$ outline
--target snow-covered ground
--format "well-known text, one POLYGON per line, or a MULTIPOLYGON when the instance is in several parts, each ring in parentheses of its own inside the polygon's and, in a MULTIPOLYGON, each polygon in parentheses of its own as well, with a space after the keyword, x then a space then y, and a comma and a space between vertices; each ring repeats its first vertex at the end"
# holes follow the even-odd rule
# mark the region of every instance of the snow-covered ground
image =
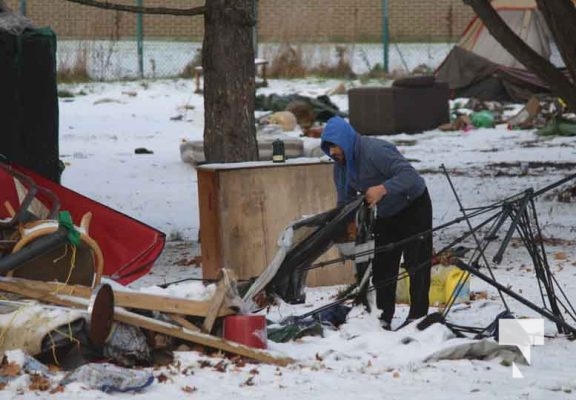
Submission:
MULTIPOLYGON (((114 394, 119 398, 165 399, 173 397, 211 399, 233 398, 366 399, 559 399, 572 398, 576 389, 576 344, 558 335, 553 324, 547 322, 545 345, 532 347, 531 365, 519 365, 525 379, 512 379, 512 368, 498 359, 487 361, 479 360, 423 361, 436 351, 469 340, 454 338, 446 327, 437 324, 421 332, 411 325, 397 332, 383 331, 378 325, 376 313, 368 314, 360 307, 355 307, 339 330, 325 330, 324 337, 308 337, 282 344, 267 341, 273 354, 292 357, 296 362, 286 368, 260 364, 239 365, 228 359, 219 365, 220 357, 209 357, 196 352, 176 352, 177 364, 151 371, 158 379, 141 394, 114 394)), ((194 92, 193 82, 184 79, 147 82, 95 83, 60 87, 73 93, 74 97, 60 99, 60 151, 67 168, 61 177, 64 185, 164 231, 171 241, 152 273, 132 285, 143 290, 154 283, 200 276, 199 268, 176 265, 178 254, 197 254, 198 217, 196 175, 194 167, 180 160, 179 145, 182 139, 201 139, 203 134, 203 98, 194 92), (140 147, 151 150, 152 154, 135 154, 133 150, 140 147)), ((466 132, 443 132, 436 130, 414 135, 399 134, 385 137, 396 143, 426 179, 434 207, 434 225, 438 226, 462 215, 455 197, 439 166, 445 166, 465 207, 483 206, 531 188, 540 189, 572 173, 576 156, 576 138, 541 138, 532 131, 513 131, 499 125, 496 129, 479 129, 466 132)), ((559 203, 554 196, 540 196, 535 203, 545 238, 559 240, 546 242, 548 260, 557 279, 573 302, 576 298, 576 203, 559 203)), ((539 294, 531 260, 523 247, 511 245, 494 272, 498 280, 539 304, 539 294)), ((495 290, 475 277, 471 279, 471 291, 487 291, 487 298, 456 306, 447 318, 458 325, 487 326, 504 309, 495 290)), ((338 85, 339 81, 308 79, 304 80, 271 80, 268 88, 258 89, 259 93, 321 95, 338 85)), ((292 315, 299 315, 331 301, 341 287, 307 288, 307 304, 275 306, 266 311, 273 322, 292 315)), ((105 394, 77 383, 49 396, 56 399, 107 398, 105 394)), ((29 391, 25 376, 0 391, 0 398, 46 398, 46 393, 29 391)), ((465 222, 435 233, 435 247, 439 248, 468 230, 465 222)), ((508 299, 509 307, 520 316, 540 317, 516 301, 508 299)), ((190 282, 170 287, 171 291, 194 292, 201 283, 190 282)), ((407 307, 399 305, 392 326, 398 326, 407 315, 407 307)), ((332 95, 331 99, 343 110, 347 109, 347 95, 332 95)), ((358 81, 344 82, 347 88, 360 85, 358 81)), ((307 148, 319 141, 307 138, 307 148)))

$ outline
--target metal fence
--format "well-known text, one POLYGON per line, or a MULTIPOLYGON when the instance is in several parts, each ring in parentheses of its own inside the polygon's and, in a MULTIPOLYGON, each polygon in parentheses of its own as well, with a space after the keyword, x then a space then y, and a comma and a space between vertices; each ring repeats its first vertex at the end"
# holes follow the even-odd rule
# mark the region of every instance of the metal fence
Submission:
MULTIPOLYGON (((154 20, 154 38, 146 36, 152 26, 136 14, 100 10, 97 14, 70 10, 69 3, 61 0, 51 0, 64 6, 50 8, 48 16, 45 0, 6 0, 16 10, 31 14, 45 25, 57 24, 57 68, 61 75, 67 72, 76 73, 84 71, 87 78, 99 81, 142 78, 151 79, 190 76, 193 66, 200 64, 201 36, 201 17, 193 22, 196 26, 182 34, 181 25, 177 36, 170 37, 170 33, 158 40, 158 21, 154 20), (186 32, 191 33, 188 40, 186 32)), ((434 70, 443 60, 455 43, 449 41, 438 42, 438 37, 429 36, 427 40, 416 43, 396 42, 393 34, 389 43, 375 43, 355 42, 363 37, 357 33, 358 27, 351 29, 349 35, 336 42, 329 37, 323 37, 320 27, 317 35, 309 40, 289 38, 270 41, 269 25, 265 29, 268 41, 258 39, 257 56, 273 63, 288 47, 299 52, 303 67, 310 70, 316 67, 335 65, 344 58, 355 74, 362 75, 374 70, 387 69, 390 73, 434 70)), ((441 18, 435 18, 431 31, 439 31, 438 26, 448 23, 441 18)), ((388 38, 378 31, 381 27, 375 25, 373 38, 388 38)), ((114 0, 134 5, 143 2, 132 0, 114 0)), ((460 3, 462 0, 435 0, 444 3, 460 3)), ((449 22, 457 28, 449 28, 450 32, 455 31, 462 23, 449 22)), ((349 4, 355 3, 359 7, 364 7, 364 3, 353 0, 349 4)), ((294 28, 295 21, 282 21, 294 28)), ((343 15, 333 15, 333 22, 343 15)), ((422 29, 414 24, 414 30, 422 29)), ((401 15, 396 23, 400 25, 401 15)), ((167 19, 164 23, 170 27, 167 19)))
MULTIPOLYGON (((190 76, 190 68, 195 65, 200 65, 200 54, 202 43, 196 42, 144 41, 140 54, 137 41, 71 40, 62 40, 58 42, 57 57, 58 71, 63 72, 85 67, 90 78, 96 80, 113 80, 145 78, 149 79, 183 77, 190 76)), ((322 43, 323 44, 294 44, 290 47, 301 53, 304 67, 311 70, 320 66, 330 66, 338 63, 342 48, 346 53, 345 58, 356 75, 363 75, 375 70, 380 70, 385 62, 382 45, 376 44, 322 43)), ((418 71, 423 72, 434 69, 441 63, 452 47, 454 43, 391 43, 388 57, 389 71, 402 73, 418 71)), ((259 43, 258 56, 272 62, 284 50, 285 44, 259 43)))
POLYGON ((85 68, 90 78, 98 81, 148 78, 146 79, 168 78, 186 76, 191 66, 199 64, 198 54, 201 48, 201 42, 142 41, 141 48, 137 40, 121 40, 117 41, 105 40, 59 40, 57 52, 57 66, 59 73, 85 68))

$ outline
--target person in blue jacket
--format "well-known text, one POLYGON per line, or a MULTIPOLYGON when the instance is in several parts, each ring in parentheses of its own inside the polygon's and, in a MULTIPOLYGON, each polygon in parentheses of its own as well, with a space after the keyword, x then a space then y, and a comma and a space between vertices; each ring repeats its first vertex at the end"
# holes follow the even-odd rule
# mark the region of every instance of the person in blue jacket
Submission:
MULTIPOLYGON (((376 249, 422 232, 432 229, 432 207, 425 181, 408 161, 392 143, 378 138, 359 135, 347 121, 340 117, 333 117, 327 121, 321 137, 321 149, 335 161, 333 175, 336 188, 338 205, 343 205, 359 193, 363 193, 368 206, 377 208, 377 216, 374 224, 373 231, 376 249)), ((376 289, 376 305, 382 312, 380 318, 381 324, 384 329, 390 330, 395 309, 396 281, 402 257, 410 278, 410 311, 404 324, 427 315, 429 306, 429 294, 431 270, 432 246, 432 234, 425 234, 419 239, 385 252, 376 252, 374 256, 372 281, 376 289)))

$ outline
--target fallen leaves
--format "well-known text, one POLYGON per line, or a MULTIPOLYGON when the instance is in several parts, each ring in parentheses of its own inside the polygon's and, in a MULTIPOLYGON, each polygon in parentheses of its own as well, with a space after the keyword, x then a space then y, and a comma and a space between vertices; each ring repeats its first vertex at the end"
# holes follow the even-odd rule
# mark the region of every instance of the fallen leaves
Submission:
POLYGON ((165 383, 173 381, 168 377, 168 376, 163 373, 162 373, 158 375, 157 374, 156 378, 159 383, 165 383))
POLYGON ((196 387, 191 387, 187 385, 187 386, 182 387, 182 391, 186 393, 192 393, 198 390, 196 387))
POLYGON ((175 260, 175 265, 182 266, 192 266, 192 265, 196 266, 200 266, 202 261, 202 257, 200 256, 194 256, 196 257, 188 258, 183 258, 176 261, 175 260))
POLYGON ((488 295, 486 291, 481 291, 477 292, 471 292, 470 295, 470 300, 479 300, 483 299, 484 300, 488 298, 488 295))
POLYGON ((568 258, 567 253, 563 251, 559 251, 559 252, 554 253, 554 259, 557 260, 566 260, 568 258))
POLYGON ((31 375, 30 378, 31 384, 30 382, 29 388, 30 390, 37 391, 47 391, 51 388, 51 384, 49 380, 46 378, 40 375, 31 375))
POLYGON ((21 374, 21 366, 18 364, 14 362, 8 362, 5 358, 0 366, 0 376, 11 377, 15 377, 21 374))

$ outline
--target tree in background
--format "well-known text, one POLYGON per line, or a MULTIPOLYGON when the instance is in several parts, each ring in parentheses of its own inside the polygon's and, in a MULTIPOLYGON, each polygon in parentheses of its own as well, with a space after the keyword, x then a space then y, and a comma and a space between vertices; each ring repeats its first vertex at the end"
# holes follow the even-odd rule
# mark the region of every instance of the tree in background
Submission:
POLYGON ((207 0, 206 4, 205 19, 205 30, 202 51, 202 57, 204 81, 204 103, 205 107, 204 150, 207 162, 232 162, 258 160, 255 123, 255 72, 253 38, 253 27, 256 22, 252 13, 252 0, 207 0))
POLYGON ((178 9, 162 7, 141 7, 98 0, 66 0, 74 3, 106 9, 147 14, 178 15, 188 16, 197 15, 204 15, 204 25, 205 31, 203 43, 204 105, 205 111, 204 134, 204 151, 207 162, 236 162, 258 160, 258 153, 254 113, 255 109, 255 73, 253 39, 253 27, 256 22, 253 13, 253 0, 207 0, 205 6, 186 9, 178 9))
POLYGON ((537 53, 513 32, 490 4, 490 0, 463 0, 464 3, 472 7, 474 11, 482 21, 494 38, 512 55, 528 69, 539 77, 543 82, 547 83, 553 93, 563 99, 570 111, 576 112, 576 7, 572 0, 536 0, 537 6, 546 21, 571 78, 567 77, 548 60, 537 53))

